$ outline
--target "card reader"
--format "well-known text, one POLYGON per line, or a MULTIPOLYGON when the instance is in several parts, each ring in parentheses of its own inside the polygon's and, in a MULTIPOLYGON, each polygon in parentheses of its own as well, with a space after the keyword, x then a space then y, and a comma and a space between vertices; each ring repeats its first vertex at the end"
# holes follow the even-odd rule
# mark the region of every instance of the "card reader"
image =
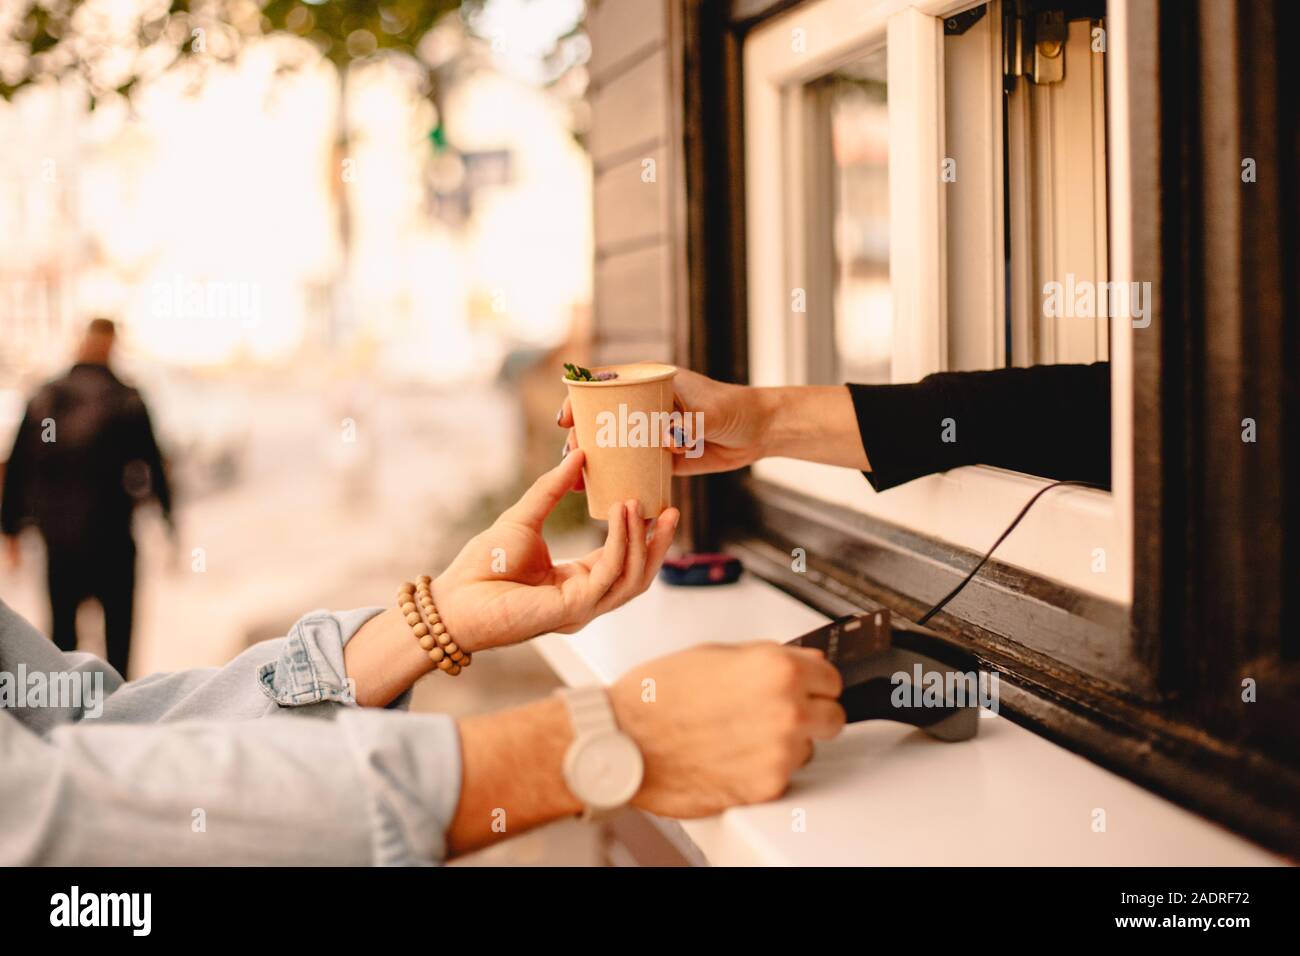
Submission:
POLYGON ((959 741, 975 737, 978 731, 982 687, 976 658, 927 628, 904 621, 894 621, 888 609, 845 616, 790 641, 789 645, 821 649, 841 674, 845 686, 840 699, 849 723, 875 719, 887 719, 912 724, 938 740, 959 741))

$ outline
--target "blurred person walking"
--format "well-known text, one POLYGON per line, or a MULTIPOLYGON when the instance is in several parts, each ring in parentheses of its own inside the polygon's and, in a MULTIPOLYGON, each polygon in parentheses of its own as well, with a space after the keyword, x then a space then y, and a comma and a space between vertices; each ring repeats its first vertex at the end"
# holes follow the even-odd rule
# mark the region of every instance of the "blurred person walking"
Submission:
POLYGON ((146 406, 137 390, 121 382, 108 366, 117 334, 113 321, 99 317, 90 322, 71 370, 41 387, 28 405, 5 470, 0 509, 0 530, 8 539, 11 565, 19 565, 18 535, 27 524, 34 524, 46 543, 53 640, 62 651, 76 650, 76 612, 85 599, 96 598, 104 612, 107 661, 121 674, 127 674, 134 607, 136 550, 131 528, 133 509, 138 502, 155 497, 172 532, 171 495, 146 406))

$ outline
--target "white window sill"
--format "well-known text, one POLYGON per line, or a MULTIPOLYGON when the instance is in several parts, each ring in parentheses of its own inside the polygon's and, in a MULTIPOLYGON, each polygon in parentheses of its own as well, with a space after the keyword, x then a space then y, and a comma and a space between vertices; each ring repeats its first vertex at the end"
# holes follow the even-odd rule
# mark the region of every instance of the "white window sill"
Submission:
MULTIPOLYGON (((796 775, 788 794, 770 804, 732 809, 717 817, 681 823, 684 830, 712 865, 1278 865, 1286 861, 999 716, 981 720, 978 738, 963 743, 943 744, 906 725, 879 720, 849 726, 837 741, 818 745, 816 758, 796 775), (1106 832, 1093 832, 1094 810, 1105 810, 1106 832), (802 810, 803 832, 794 828, 802 810)), ((548 635, 538 640, 539 651, 569 685, 608 684, 637 663, 700 643, 787 640, 825 622, 823 616, 765 582, 747 574, 736 584, 722 587, 672 588, 657 581, 646 595, 572 636, 548 635)))

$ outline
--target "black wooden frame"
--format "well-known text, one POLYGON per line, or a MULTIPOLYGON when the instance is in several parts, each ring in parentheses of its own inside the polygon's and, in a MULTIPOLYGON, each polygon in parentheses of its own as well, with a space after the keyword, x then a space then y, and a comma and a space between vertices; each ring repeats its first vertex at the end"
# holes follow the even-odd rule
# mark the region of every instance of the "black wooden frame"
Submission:
MULTIPOLYGON (((1129 63, 1134 276, 1155 289, 1150 328, 1134 331, 1134 602, 1131 609, 1107 605, 993 562, 971 586, 973 594, 931 624, 1004 674, 1002 712, 1019 723, 1275 849, 1300 856, 1300 620, 1300 470, 1297 466, 1300 384, 1286 372, 1300 367, 1297 171, 1300 140, 1282 91, 1296 88, 1297 62, 1281 50, 1300 18, 1288 0, 1232 4, 1217 0, 1130 0, 1129 63), (1092 627, 1128 628, 1132 653, 1101 674, 1073 665, 1069 644, 1092 627), (1058 632, 1032 650, 1016 634, 1046 626, 1058 632), (1258 182, 1242 184, 1239 165, 1246 155, 1257 161, 1258 182), (1256 418, 1260 441, 1241 442, 1242 417, 1256 418), (1244 678, 1256 680, 1258 702, 1242 701, 1244 678)), ((727 381, 747 380, 741 48, 746 31, 801 0, 679 0, 684 23, 684 125, 688 207, 689 349, 681 361, 727 381)), ((744 556, 749 569, 829 614, 884 605, 914 619, 975 556, 738 473, 693 482, 688 488, 691 539, 698 549, 726 546, 744 556), (806 573, 792 571, 789 551, 797 544, 809 550, 806 573)))

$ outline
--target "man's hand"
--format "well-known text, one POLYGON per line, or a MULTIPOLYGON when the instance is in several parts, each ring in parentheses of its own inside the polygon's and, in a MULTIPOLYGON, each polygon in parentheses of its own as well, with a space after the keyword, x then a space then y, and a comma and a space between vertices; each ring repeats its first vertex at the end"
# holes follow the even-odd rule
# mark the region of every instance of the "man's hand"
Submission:
POLYGON ((608 531, 605 545, 576 561, 554 564, 540 530, 547 516, 580 476, 584 453, 575 450, 560 465, 540 477, 529 490, 490 527, 467 543, 455 560, 432 584, 439 614, 456 643, 469 652, 517 642, 548 632, 574 633, 597 615, 613 610, 645 590, 659 570, 675 532, 680 513, 672 507, 664 511, 653 524, 653 533, 647 543, 647 523, 639 514, 635 500, 614 505, 608 516, 608 531))
MULTIPOLYGON (((845 718, 838 701, 840 676, 819 651, 758 643, 741 646, 703 646, 634 667, 608 690, 620 728, 637 742, 646 761, 642 787, 631 804, 652 813, 680 818, 708 816, 735 805, 760 802, 778 797, 787 787, 791 774, 812 756, 812 741, 832 738, 841 731, 845 718)), ((507 711, 460 719, 463 788, 447 838, 454 854, 466 852, 558 818, 580 814, 582 806, 565 785, 562 769, 566 751, 573 739, 572 723, 563 701, 553 697, 507 711), (508 830, 497 825, 508 818, 508 830)))
POLYGON ((786 790, 792 773, 811 759, 814 741, 837 737, 846 720, 838 699, 843 685, 839 674, 820 651, 763 643, 738 646, 707 645, 662 658, 632 669, 610 688, 610 696, 620 728, 636 740, 645 758, 645 777, 632 805, 659 815, 685 818, 711 815, 732 806, 773 800, 786 790))

